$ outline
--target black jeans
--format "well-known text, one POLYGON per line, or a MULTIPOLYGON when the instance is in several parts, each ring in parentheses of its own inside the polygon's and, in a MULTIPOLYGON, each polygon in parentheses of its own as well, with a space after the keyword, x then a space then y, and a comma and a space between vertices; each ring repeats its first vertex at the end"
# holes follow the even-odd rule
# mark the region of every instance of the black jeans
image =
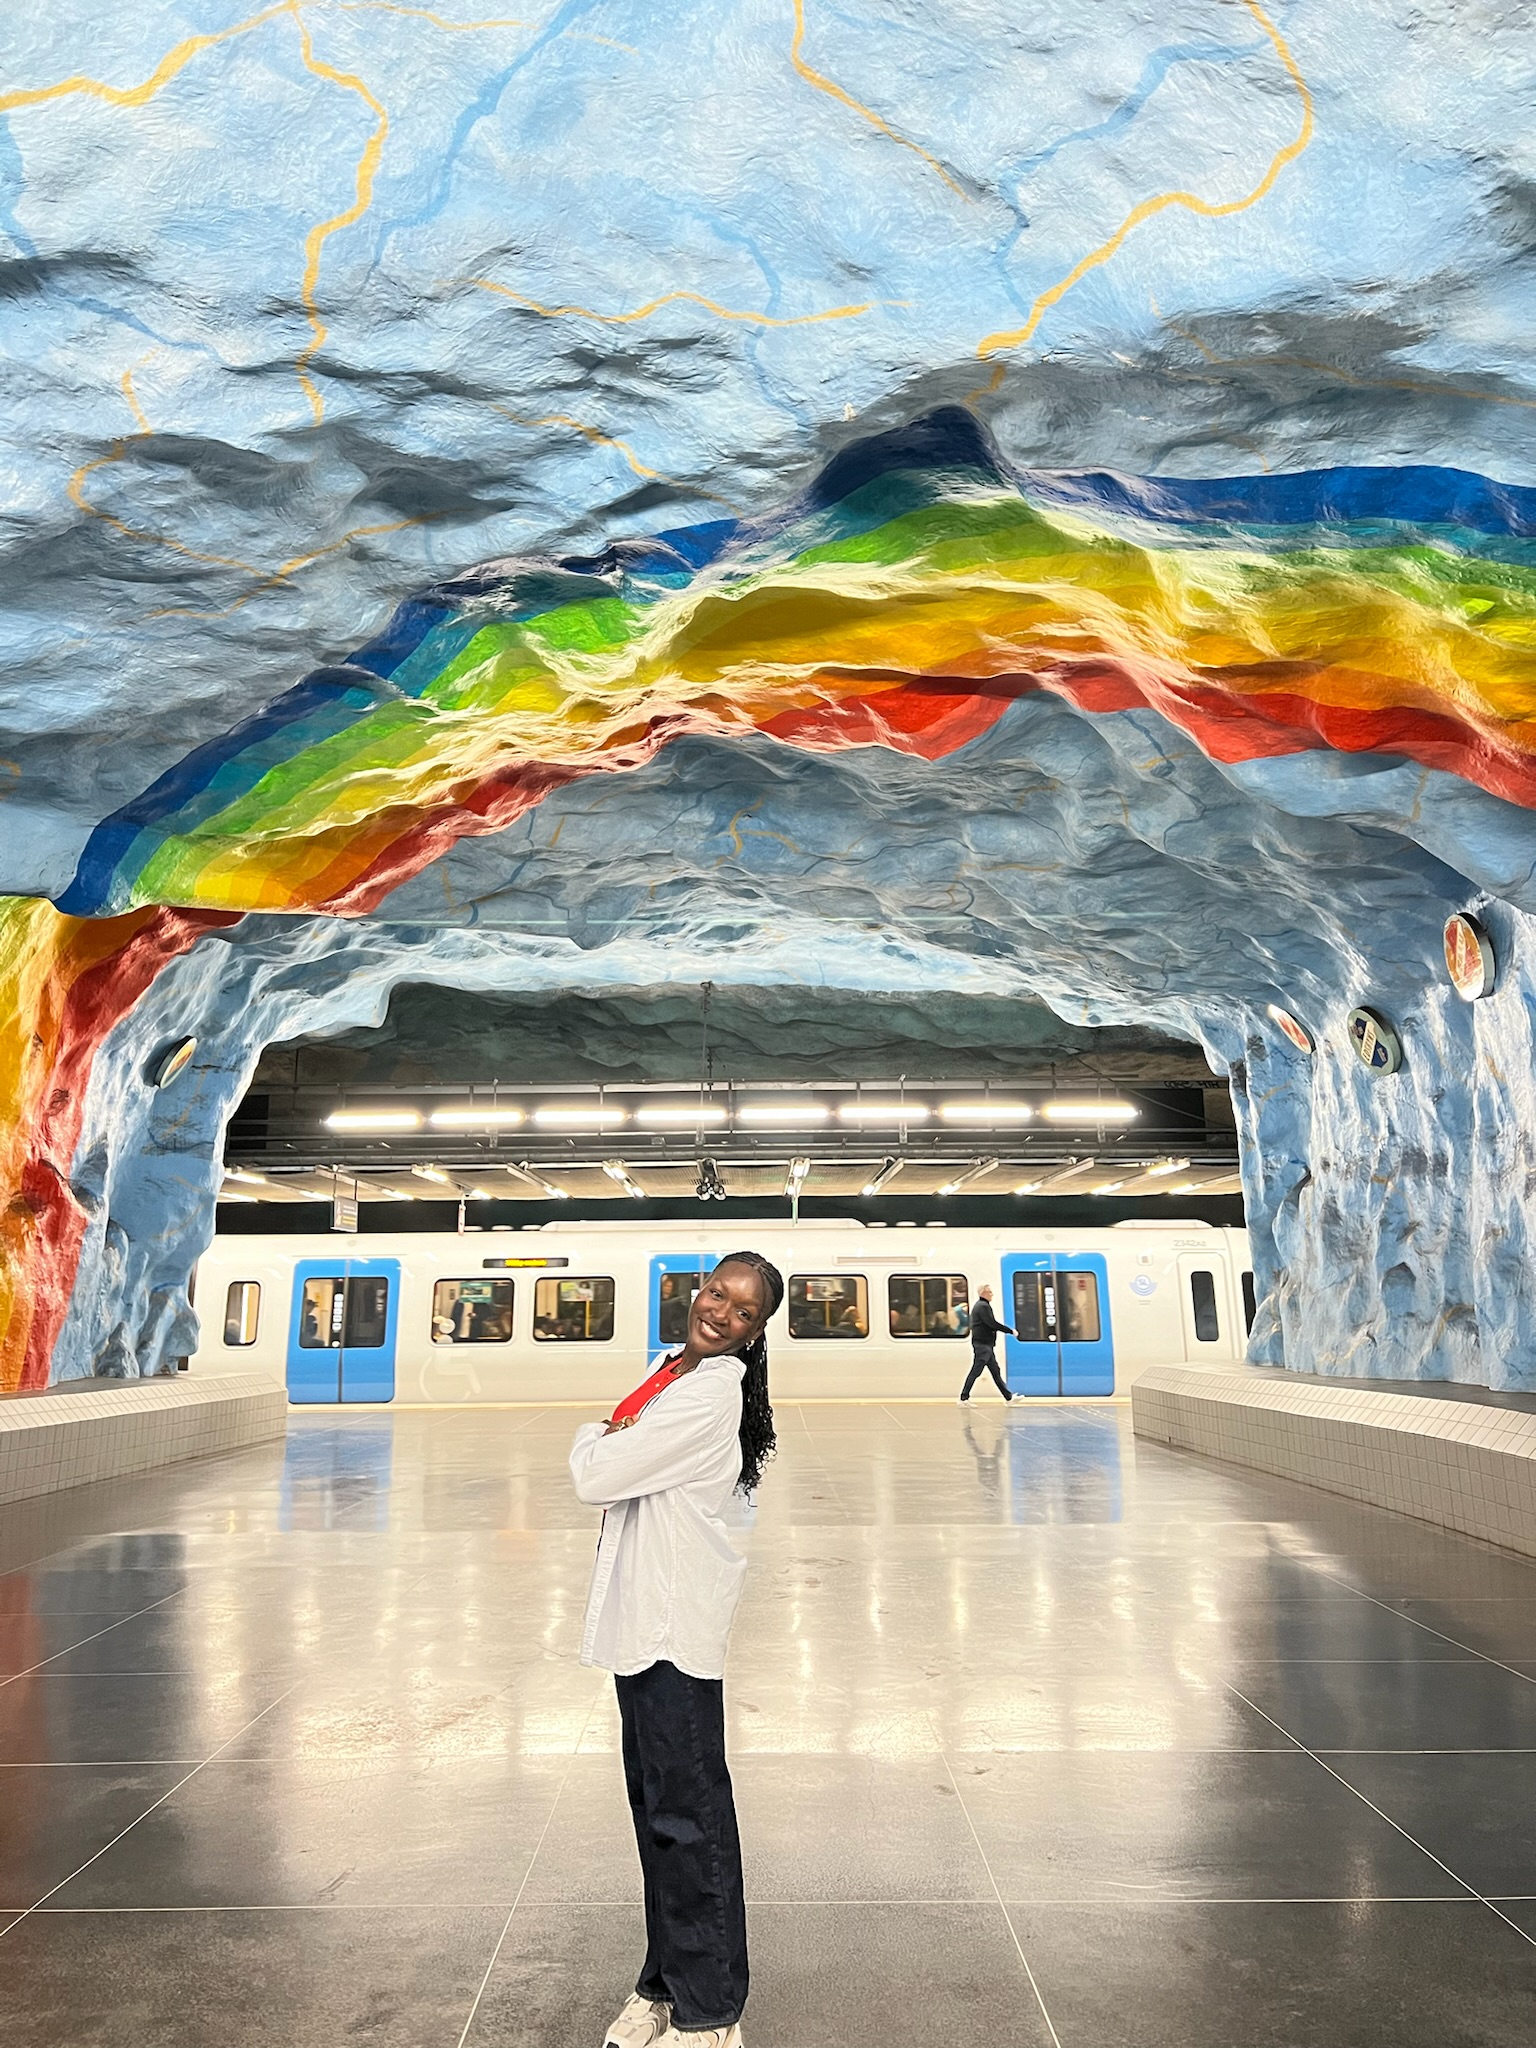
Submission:
POLYGON ((995 1346, 981 1347, 973 1347, 973 1364, 963 1387, 961 1399, 968 1400, 974 1385, 984 1371, 989 1372, 1000 1393, 1007 1399, 1012 1398, 999 1370, 995 1346))
POLYGON ((741 2018, 749 1982, 740 1846, 731 1783, 725 1757, 722 1681, 694 1678, 663 1660, 632 1676, 616 1676, 627 1788, 643 1873, 648 1949, 636 1990, 640 1996, 671 2003, 675 2028, 684 2033, 726 2027, 741 2018))

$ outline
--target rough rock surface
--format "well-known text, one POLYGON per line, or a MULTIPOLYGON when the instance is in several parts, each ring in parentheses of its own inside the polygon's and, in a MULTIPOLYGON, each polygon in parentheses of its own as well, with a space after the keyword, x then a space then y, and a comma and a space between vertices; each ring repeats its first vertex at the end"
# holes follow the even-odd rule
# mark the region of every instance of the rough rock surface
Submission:
MULTIPOLYGON (((0 1068, 10 1329, 0 1375, 156 1370, 186 1347, 185 1275, 208 1231, 222 1125, 268 1041, 377 1020, 399 980, 488 989, 632 991, 696 980, 1047 1002, 1071 1025, 1149 1023, 1202 1044, 1234 1075, 1264 1302, 1254 1355, 1315 1369, 1533 1384, 1531 936, 1536 819, 1529 802, 1532 525, 1519 509, 1474 544, 1449 516, 1408 525, 1387 586, 1335 573, 1392 522, 1319 513, 1278 613, 1252 595, 1283 543, 1256 513, 1157 618, 1118 597, 1109 637, 1140 695, 1107 701, 1053 679, 1004 703, 972 640, 961 667, 991 709, 952 744, 893 751, 890 729, 801 744, 735 715, 763 674, 723 660, 698 686, 726 709, 614 773, 548 790, 500 830, 442 834, 356 917, 268 914, 225 883, 295 846, 293 910, 319 904, 300 795, 231 819, 207 866, 177 854, 213 844, 202 782, 175 815, 180 834, 132 862, 144 794, 379 634, 396 603, 480 562, 599 555, 616 538, 770 516, 841 450, 944 404, 969 404, 1014 466, 1237 480, 1366 466, 1400 480, 1451 468, 1519 486, 1536 480, 1527 9, 1234 0, 1035 7, 561 0, 534 18, 305 0, 244 13, 220 0, 138 11, 69 0, 0 23, 0 260, 12 478, 0 551, 0 889, 60 899, 79 923, 18 903, 0 923, 0 1068), (1213 723, 1185 722, 1187 686, 1259 659, 1271 639, 1302 723, 1234 755, 1213 723), (1502 956, 1496 997, 1469 1008, 1445 985, 1440 923, 1480 907, 1502 956), (1404 1073, 1373 1081, 1346 1046, 1343 1013, 1368 998, 1403 1030, 1404 1073), (189 1029, 203 1041, 196 1072, 162 1097, 143 1086, 146 1055, 189 1029), (1317 1057, 1295 1055, 1264 1016, 1281 999, 1318 1029, 1317 1057), (80 879, 106 828, 99 895, 80 879), (1426 649, 1418 674, 1373 650, 1426 649)), ((326 787, 350 851, 421 792, 377 757, 326 787)), ((1051 600, 1088 636, 1106 626, 1104 589, 1057 550, 1051 600)), ((815 688, 830 717, 861 654, 845 621, 822 633, 815 688)), ((491 721, 471 746, 487 774, 529 737, 491 721)), ((400 693, 347 671, 363 718, 395 716, 400 693)), ((1148 543, 1149 587, 1174 592, 1167 535, 1148 543)), ((879 593, 890 616, 916 577, 903 561, 879 593)), ((1271 676, 1242 699, 1268 717, 1282 695, 1271 676)))

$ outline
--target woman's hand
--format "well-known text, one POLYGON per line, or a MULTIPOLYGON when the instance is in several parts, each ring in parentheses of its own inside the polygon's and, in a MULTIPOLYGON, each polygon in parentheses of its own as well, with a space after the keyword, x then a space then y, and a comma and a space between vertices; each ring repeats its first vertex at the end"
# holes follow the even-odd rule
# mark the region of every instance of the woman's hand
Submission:
POLYGON ((631 1416, 617 1422, 610 1420, 603 1431, 604 1436, 616 1433, 620 1430, 632 1427, 637 1417, 631 1416))

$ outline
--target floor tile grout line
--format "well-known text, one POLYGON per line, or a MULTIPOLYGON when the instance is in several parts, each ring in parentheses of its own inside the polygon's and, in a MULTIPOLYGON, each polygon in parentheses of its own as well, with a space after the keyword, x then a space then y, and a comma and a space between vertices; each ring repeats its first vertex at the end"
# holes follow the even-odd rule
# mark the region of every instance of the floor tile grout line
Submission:
POLYGON ((953 1791, 958 1801, 997 1904, 1005 1922, 1054 2048, 1062 2048, 1060 2038, 1007 1906, 1003 1899, 990 1863, 951 1764, 948 1751, 941 1751, 942 1760, 953 1791))
MULTIPOLYGON (((1536 1948, 1536 1938, 1500 1910, 1488 1896, 1459 1875, 1453 1868, 1329 1764, 1323 1755, 1292 1737, 1308 1756, 1352 1795, 1422 1854, 1426 1856, 1456 1882, 1464 1886, 1469 1894, 1532 1946, 1536 1948)), ((1281 1724, 1233 1686, 1227 1685, 1227 1689, 1282 1732, 1289 1734, 1281 1724)))
MULTIPOLYGON (((16 1676, 57 1675, 73 1676, 134 1675, 130 1673, 116 1674, 48 1674, 45 1667, 61 1658, 68 1656, 133 1621, 156 1611, 180 1597, 182 1589, 178 1589, 161 1599, 120 1618, 103 1628, 44 1659, 16 1676)), ((175 1675, 171 1674, 145 1674, 150 1675, 175 1675)))
MULTIPOLYGON (((970 1897, 746 1898, 751 1911, 942 1909, 968 1910, 994 1904, 1021 1906, 1035 1910, 1183 1906, 1333 1906, 1427 1904, 1490 1905, 1536 1902, 1536 1894, 1491 1894, 1485 1899, 1462 1888, 1458 1893, 1293 1895, 1223 1894, 1148 1892, 1134 1896, 1102 1893, 1020 1896, 1002 1903, 995 1891, 970 1897)), ((434 1913, 442 1911, 442 1900, 382 1899, 327 1902, 275 1900, 242 1904, 38 1906, 28 1908, 0 1907, 0 1918, 9 1913, 21 1917, 140 1917, 201 1914, 314 1913, 330 1914, 399 1912, 434 1913)), ((586 1909, 634 1906, 633 1898, 586 1897, 546 1902, 553 1908, 574 1907, 586 1909)), ((511 1911, 502 1899, 456 1899, 454 1911, 511 1911)))
POLYGON ((232 1743, 238 1740, 298 1688, 297 1682, 289 1687, 187 1772, 75 1870, 46 1891, 23 1913, 0 1933, 0 1941, 66 1886, 97 1862, 129 1833, 211 1763, 232 1743))
MULTIPOLYGON (((0 1680, 0 1690, 21 1678, 35 1675, 43 1671, 48 1664, 68 1655, 131 1621, 153 1612, 180 1596, 181 1588, 158 1600, 118 1617, 102 1629, 80 1639, 20 1672, 14 1673, 0 1680)), ((49 1617, 37 1616, 32 1618, 41 1620, 49 1617)))
MULTIPOLYGON (((1536 1683, 1536 1679, 1498 1658, 1492 1657, 1442 1630, 1438 1630, 1415 1616, 1406 1614, 1375 1595, 1365 1593, 1360 1596, 1387 1613, 1391 1614, 1441 1641, 1466 1651, 1469 1658, 1488 1663, 1492 1667, 1504 1670, 1526 1683, 1536 1683)), ((1332 1576, 1324 1571, 1323 1576, 1332 1576)))
POLYGON ((597 1703, 595 1697, 566 1761, 548 1814, 493 1949, 455 2048, 465 2048, 489 1982, 551 1826, 595 1712, 597 1703))

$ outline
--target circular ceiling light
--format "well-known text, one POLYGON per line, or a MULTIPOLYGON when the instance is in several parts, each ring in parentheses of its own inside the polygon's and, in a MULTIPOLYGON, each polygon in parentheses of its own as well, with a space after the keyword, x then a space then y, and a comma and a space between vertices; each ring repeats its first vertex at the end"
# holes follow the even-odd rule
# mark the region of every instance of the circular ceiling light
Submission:
POLYGON ((187 1036, 176 1041, 156 1055, 150 1065, 148 1076, 150 1085, 158 1089, 166 1086, 180 1075, 190 1063, 196 1052, 199 1041, 193 1036, 187 1036))
POLYGON ((1458 994, 1468 1002, 1476 1001, 1492 993, 1497 977, 1496 955, 1487 930, 1477 919, 1465 914, 1456 914, 1449 918, 1444 928, 1444 956, 1448 974, 1458 994))

